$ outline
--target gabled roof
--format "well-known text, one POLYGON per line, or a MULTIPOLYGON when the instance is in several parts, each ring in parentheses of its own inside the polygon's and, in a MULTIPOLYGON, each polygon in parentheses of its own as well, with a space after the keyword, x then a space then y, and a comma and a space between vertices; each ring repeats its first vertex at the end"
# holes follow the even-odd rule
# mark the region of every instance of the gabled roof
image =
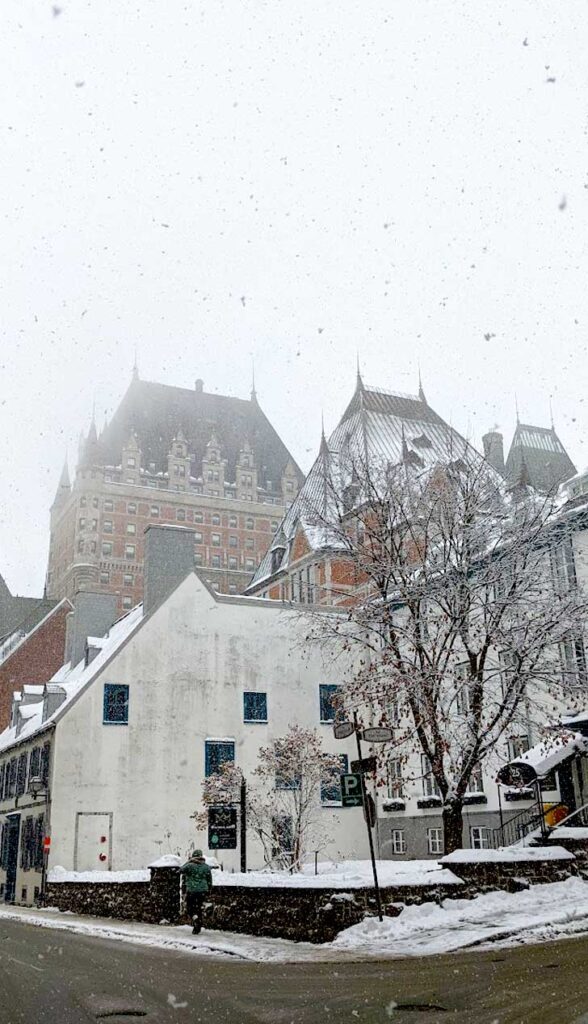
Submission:
POLYGON ((38 602, 33 614, 26 619, 21 627, 18 627, 6 636, 0 639, 0 665, 13 655, 17 649, 24 645, 33 634, 44 625, 47 620, 62 606, 72 609, 71 602, 66 598, 59 600, 38 602))
POLYGON ((45 598, 37 598, 13 596, 0 573, 0 645, 18 633, 20 638, 28 633, 57 605, 58 601, 45 598))
MULTIPOLYGON (((136 434, 143 466, 155 463, 155 472, 166 472, 168 456, 172 442, 181 431, 187 442, 191 461, 190 473, 195 477, 201 476, 206 447, 214 434, 219 444, 222 458, 228 460, 226 479, 234 482, 239 453, 247 442, 253 448, 259 485, 267 488, 269 480, 274 491, 281 491, 281 476, 288 463, 292 464, 300 487, 305 477, 255 399, 247 400, 141 380, 134 378, 113 417, 97 441, 91 440, 91 458, 101 465, 120 465, 122 450, 132 434, 136 434)), ((90 456, 86 442, 85 463, 90 456)))
POLYGON ((328 529, 330 481, 336 480, 338 493, 358 485, 354 475, 354 466, 387 464, 395 466, 403 464, 416 470, 429 469, 440 463, 463 460, 482 461, 482 456, 429 406, 421 389, 420 396, 397 394, 364 385, 359 374, 356 390, 339 423, 325 445, 322 441, 320 451, 303 487, 280 524, 276 536, 286 536, 289 545, 278 567, 271 553, 278 546, 275 540, 262 560, 246 593, 256 589, 278 572, 288 567, 292 544, 299 521, 303 524, 306 535, 315 551, 340 547, 339 534, 328 529), (313 524, 313 510, 320 510, 320 525, 313 524))
POLYGON ((104 666, 107 661, 116 653, 131 634, 141 623, 143 616, 142 605, 138 605, 114 624, 104 639, 102 648, 91 663, 86 666, 84 659, 75 666, 68 664, 63 665, 44 688, 49 692, 56 692, 56 683, 65 695, 65 701, 43 722, 43 700, 27 705, 25 724, 19 729, 15 726, 5 729, 0 735, 0 751, 6 750, 14 744, 28 738, 53 723, 62 714, 73 699, 92 679, 104 666))
POLYGON ((576 470, 554 428, 539 427, 518 422, 506 463, 506 479, 513 486, 520 480, 523 470, 529 484, 540 493, 554 492, 561 483, 575 475, 576 470))

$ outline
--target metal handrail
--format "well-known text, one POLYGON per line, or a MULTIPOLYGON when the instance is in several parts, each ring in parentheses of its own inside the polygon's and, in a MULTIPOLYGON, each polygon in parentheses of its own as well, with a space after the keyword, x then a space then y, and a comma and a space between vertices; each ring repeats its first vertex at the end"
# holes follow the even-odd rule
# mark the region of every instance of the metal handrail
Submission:
POLYGON ((535 806, 531 808, 527 808, 511 818, 505 823, 492 830, 493 848, 514 845, 522 840, 531 832, 538 830, 544 831, 548 834, 555 826, 545 825, 545 814, 567 806, 561 802, 550 806, 548 812, 535 806))
POLYGON ((579 820, 576 824, 582 827, 588 827, 588 803, 587 803, 572 812, 564 818, 557 822, 556 826, 548 826, 551 832, 562 826, 567 826, 570 821, 580 815, 579 820))

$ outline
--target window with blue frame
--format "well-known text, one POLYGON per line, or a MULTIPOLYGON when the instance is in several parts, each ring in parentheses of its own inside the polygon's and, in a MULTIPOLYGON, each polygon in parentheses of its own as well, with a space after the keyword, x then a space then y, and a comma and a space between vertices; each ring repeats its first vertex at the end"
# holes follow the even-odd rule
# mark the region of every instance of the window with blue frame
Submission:
POLYGON ((103 711, 103 724, 107 724, 128 725, 129 698, 129 686, 121 684, 111 684, 105 683, 104 688, 103 711))
POLYGON ((268 719, 267 710, 267 694, 263 692, 244 691, 244 723, 258 722, 267 723, 268 719))
POLYGON ((322 805, 341 805, 342 798, 340 776, 348 772, 348 758, 346 754, 339 755, 340 765, 339 770, 326 769, 325 776, 321 783, 320 791, 321 801, 322 805))
POLYGON ((335 721, 337 708, 335 699, 341 690, 341 686, 334 684, 319 684, 320 718, 321 723, 331 723, 335 721))
POLYGON ((205 740, 205 776, 209 776, 217 774, 224 763, 229 762, 235 763, 235 744, 233 741, 221 740, 205 740))

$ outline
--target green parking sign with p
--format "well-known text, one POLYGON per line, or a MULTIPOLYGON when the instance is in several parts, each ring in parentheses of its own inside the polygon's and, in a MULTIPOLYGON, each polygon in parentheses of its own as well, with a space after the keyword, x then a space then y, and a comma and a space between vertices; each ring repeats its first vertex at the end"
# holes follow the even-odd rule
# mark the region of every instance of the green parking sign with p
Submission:
POLYGON ((362 782, 360 773, 350 773, 341 775, 341 785, 342 807, 351 807, 362 806, 363 802, 362 793, 362 782))

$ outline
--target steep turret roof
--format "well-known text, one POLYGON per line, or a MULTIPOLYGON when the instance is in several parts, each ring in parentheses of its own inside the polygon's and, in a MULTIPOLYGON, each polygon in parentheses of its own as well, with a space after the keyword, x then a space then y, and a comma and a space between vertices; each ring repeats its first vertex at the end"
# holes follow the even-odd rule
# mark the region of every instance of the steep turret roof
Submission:
POLYGON ((526 474, 526 482, 537 491, 541 493, 549 493, 555 491, 561 483, 575 475, 576 469, 554 429, 525 424, 518 422, 506 463, 506 480, 512 485, 519 483, 522 469, 524 463, 526 474))

